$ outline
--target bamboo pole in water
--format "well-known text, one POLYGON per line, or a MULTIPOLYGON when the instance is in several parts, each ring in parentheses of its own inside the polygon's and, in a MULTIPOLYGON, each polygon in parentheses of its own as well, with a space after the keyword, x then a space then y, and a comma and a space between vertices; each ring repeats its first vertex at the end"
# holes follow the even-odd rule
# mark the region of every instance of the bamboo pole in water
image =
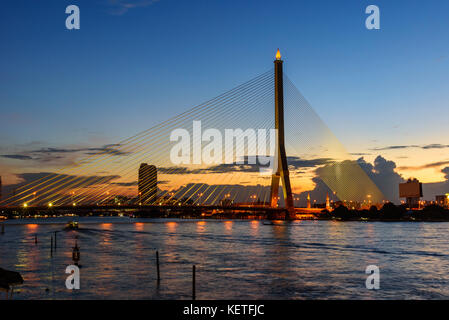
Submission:
POLYGON ((160 279, 160 273, 159 258, 159 254, 157 250, 156 253, 156 259, 157 275, 157 281, 159 285, 160 279))
POLYGON ((196 298, 196 288, 195 284, 196 280, 196 269, 195 265, 193 265, 192 272, 192 300, 195 300, 196 298))

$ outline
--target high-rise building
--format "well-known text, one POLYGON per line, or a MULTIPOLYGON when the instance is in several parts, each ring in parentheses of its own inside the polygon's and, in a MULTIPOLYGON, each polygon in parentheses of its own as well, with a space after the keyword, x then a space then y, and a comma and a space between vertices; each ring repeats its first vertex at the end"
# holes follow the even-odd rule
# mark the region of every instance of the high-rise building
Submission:
POLYGON ((157 191, 157 168, 153 165, 149 165, 143 162, 140 166, 138 174, 138 181, 139 203, 143 205, 147 204, 151 204, 156 201, 157 191))
POLYGON ((399 196, 402 198, 406 198, 409 210, 416 207, 419 208, 420 204, 420 198, 423 197, 422 184, 416 179, 408 179, 408 181, 404 183, 400 183, 399 186, 399 196))

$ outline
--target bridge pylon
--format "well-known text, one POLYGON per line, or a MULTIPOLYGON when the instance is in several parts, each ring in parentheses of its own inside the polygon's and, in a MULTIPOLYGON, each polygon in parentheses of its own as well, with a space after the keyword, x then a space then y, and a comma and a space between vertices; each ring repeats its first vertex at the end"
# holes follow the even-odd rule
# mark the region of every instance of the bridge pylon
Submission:
POLYGON ((279 184, 281 179, 285 206, 290 215, 294 214, 294 206, 289 175, 288 163, 287 162, 285 147, 284 122, 284 106, 283 83, 283 63, 279 49, 277 49, 276 58, 274 62, 275 82, 275 129, 277 129, 277 136, 275 156, 275 162, 274 171, 272 175, 271 189, 271 193, 270 197, 271 201, 271 207, 277 207, 278 202, 279 184))

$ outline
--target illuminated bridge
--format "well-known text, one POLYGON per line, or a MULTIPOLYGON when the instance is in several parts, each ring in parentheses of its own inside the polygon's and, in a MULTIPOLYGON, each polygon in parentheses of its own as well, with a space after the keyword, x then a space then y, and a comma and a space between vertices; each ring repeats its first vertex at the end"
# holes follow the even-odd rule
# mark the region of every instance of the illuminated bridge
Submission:
POLYGON ((274 63, 274 68, 218 96, 133 136, 101 149, 93 150, 79 159, 76 164, 63 168, 58 172, 41 174, 25 181, 3 196, 0 202, 0 208, 9 212, 45 211, 78 213, 92 211, 129 210, 143 213, 148 216, 155 212, 249 212, 295 215, 299 207, 311 207, 310 200, 306 201, 305 192, 321 184, 326 192, 316 200, 329 206, 329 194, 332 202, 347 199, 361 201, 368 193, 372 202, 381 202, 384 196, 318 116, 290 79, 283 73, 283 60, 278 49, 274 63), (229 132, 234 134, 229 141, 229 132))

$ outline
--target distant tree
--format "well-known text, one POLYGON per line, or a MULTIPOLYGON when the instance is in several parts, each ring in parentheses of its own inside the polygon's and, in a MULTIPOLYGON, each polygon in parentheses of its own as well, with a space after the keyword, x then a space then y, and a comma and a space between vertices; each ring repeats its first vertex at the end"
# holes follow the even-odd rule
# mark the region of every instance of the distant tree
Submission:
POLYGON ((334 216, 343 220, 349 220, 352 216, 350 211, 346 206, 342 205, 341 205, 334 209, 333 214, 334 216))
POLYGON ((363 209, 364 210, 359 210, 358 213, 359 217, 362 218, 369 218, 371 217, 370 212, 369 210, 363 209))
POLYGON ((316 217, 320 219, 329 219, 331 216, 330 212, 326 209, 325 209, 321 211, 320 212, 315 214, 316 217))
POLYGON ((418 219, 429 220, 445 220, 445 221, 449 220, 449 210, 446 209, 438 205, 432 204, 434 205, 429 205, 425 207, 422 211, 419 212, 419 211, 414 214, 414 217, 418 219))
POLYGON ((369 218, 373 219, 378 218, 379 218, 379 211, 377 207, 373 205, 372 205, 369 210, 369 218))
POLYGON ((403 206, 397 206, 390 202, 389 202, 385 204, 384 204, 381 210, 379 215, 381 219, 388 220, 397 220, 402 219, 405 215, 407 211, 406 210, 403 206))

